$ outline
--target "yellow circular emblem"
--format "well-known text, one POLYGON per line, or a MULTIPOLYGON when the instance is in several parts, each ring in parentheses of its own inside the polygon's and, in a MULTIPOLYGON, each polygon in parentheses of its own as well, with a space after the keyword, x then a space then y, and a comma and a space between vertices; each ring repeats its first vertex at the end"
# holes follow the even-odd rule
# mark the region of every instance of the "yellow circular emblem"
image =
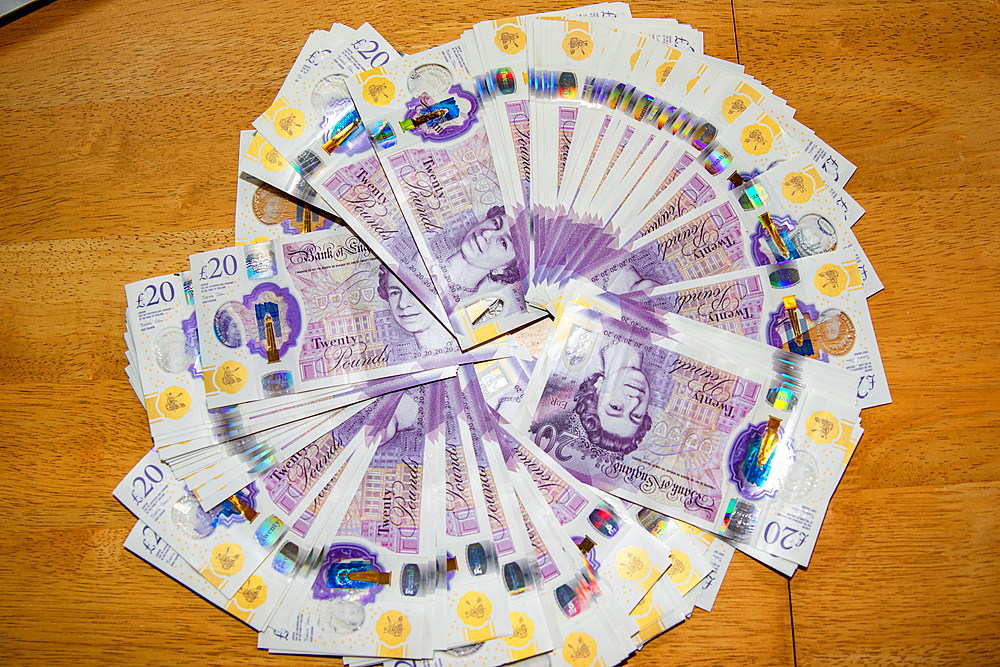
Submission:
POLYGON ((372 76, 364 82, 362 89, 362 96, 366 101, 375 106, 386 106, 392 101, 395 95, 395 85, 388 79, 381 76, 372 76))
POLYGON ((687 534, 694 535, 698 535, 702 533, 701 529, 698 528, 688 523, 681 521, 675 519, 674 521, 681 531, 687 534))
POLYGON ((526 35, 517 25, 503 25, 497 31, 494 40, 495 45, 503 52, 512 55, 517 54, 524 50, 527 40, 526 35))
POLYGON ((513 635, 502 638, 509 646, 520 649, 525 647, 533 638, 534 624, 530 618, 526 614, 515 611, 510 612, 513 629, 513 635))
POLYGON ((783 179, 782 186, 782 193, 786 200, 794 203, 801 204, 808 202, 815 191, 815 184, 812 178, 806 174, 801 172, 791 172, 783 179))
POLYGON ((406 616, 397 610, 391 610, 382 614, 375 626, 376 632, 382 642, 391 647, 397 646, 403 643, 409 635, 411 630, 410 624, 406 616))
POLYGON ((765 154, 771 149, 773 141, 773 135, 771 129, 765 125, 761 124, 753 124, 744 128, 741 137, 741 141, 745 150, 752 155, 759 156, 765 154))
POLYGON ((275 113, 273 125, 277 134, 286 139, 291 139, 296 138, 302 135, 305 129, 305 115, 299 110, 294 108, 286 107, 275 113))
POLYGON ((646 615, 652 607, 652 594, 647 592, 635 607, 629 615, 635 618, 640 618, 646 615))
POLYGON ((565 661, 574 667, 588 667, 593 664, 597 657, 597 650, 596 641, 590 636, 585 633, 576 632, 569 634, 566 638, 562 651, 562 656, 565 661))
POLYGON ((230 576, 238 572, 242 569, 244 561, 244 555, 240 546, 234 543, 227 542, 218 545, 213 549, 210 564, 213 571, 219 576, 230 576))
POLYGON ((809 438, 818 444, 827 444, 834 441, 840 435, 840 429, 839 420, 831 413, 825 410, 816 412, 809 416, 806 421, 806 431, 809 438))
POLYGON ((260 155, 260 160, 262 165, 268 170, 274 172, 280 172, 287 168, 289 164, 277 150, 271 144, 266 144, 261 148, 260 155))
POLYGON ((669 75, 672 71, 677 61, 667 61, 656 68, 656 80, 658 85, 662 86, 669 75))
POLYGON ((676 584, 682 584, 686 582, 690 575, 691 571, 691 564, 689 556, 685 553, 675 549, 670 552, 671 565, 668 570, 668 574, 671 580, 676 584))
POLYGON ((573 30, 565 36, 562 42, 562 47, 567 56, 576 61, 580 61, 590 56, 593 51, 594 43, 591 37, 586 33, 580 30, 573 30))
POLYGON ((157 399, 157 410, 165 417, 175 420, 179 419, 188 413, 192 401, 190 396, 187 391, 182 388, 174 386, 170 386, 160 393, 157 399))
POLYGON ((246 610, 250 610, 255 609, 263 604, 267 598, 267 586, 263 579, 257 575, 252 575, 234 595, 234 600, 238 606, 246 610))
POLYGON ((488 597, 477 591, 470 591, 461 597, 457 606, 457 612, 460 619, 470 627, 477 628, 486 624, 490 619, 492 611, 492 605, 488 597))
POLYGON ((245 386, 248 376, 246 369, 239 363, 231 360, 223 363, 216 371, 214 378, 215 385, 222 391, 228 394, 234 394, 238 392, 245 386))
POLYGON ((840 267, 834 264, 824 264, 817 272, 814 279, 814 283, 817 289, 823 294, 830 297, 834 297, 840 295, 847 287, 849 280, 847 272, 840 267))
POLYGON ((624 548, 619 551, 616 557, 616 568, 619 575, 624 579, 630 581, 637 581, 647 575, 650 565, 650 561, 647 553, 642 547, 632 545, 624 548))
POLYGON ((728 97, 723 101, 722 110, 723 116, 727 123, 731 123, 737 118, 749 107, 752 102, 748 97, 737 94, 728 97))

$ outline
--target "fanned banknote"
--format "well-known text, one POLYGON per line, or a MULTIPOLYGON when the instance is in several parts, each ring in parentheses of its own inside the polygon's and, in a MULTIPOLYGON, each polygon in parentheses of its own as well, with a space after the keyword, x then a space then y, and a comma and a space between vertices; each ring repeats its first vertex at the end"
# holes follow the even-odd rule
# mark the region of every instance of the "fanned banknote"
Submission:
POLYGON ((678 283, 654 289, 649 293, 631 295, 635 302, 684 316, 801 355, 819 359, 860 374, 857 396, 858 405, 863 408, 880 405, 891 400, 856 258, 848 248, 780 264, 728 273, 718 277, 678 283))
POLYGON ((485 121, 480 116, 480 106, 461 42, 454 42, 363 72, 347 82, 404 215, 450 318, 450 323, 463 348, 489 340, 543 316, 528 309, 524 299, 516 247, 511 238, 512 213, 505 209, 485 121))
POLYGON ((310 584, 290 607, 282 622, 263 638, 266 647, 281 651, 305 649, 315 653, 409 657, 430 657, 435 574, 433 517, 439 491, 434 483, 436 464, 432 449, 425 446, 428 432, 436 429, 440 417, 425 390, 409 390, 392 411, 384 410, 371 416, 365 438, 374 455, 353 491, 331 540, 326 541, 323 558, 312 569, 298 573, 310 584))
POLYGON ((346 222, 442 323, 448 320, 408 229, 346 87, 347 77, 374 66, 379 66, 398 57, 397 53, 370 25, 364 24, 347 41, 332 45, 327 37, 310 36, 272 104, 253 124, 274 150, 273 160, 286 159, 303 180, 293 185, 314 190, 346 222))
POLYGON ((567 303, 529 387, 518 421, 539 443, 558 448, 560 463, 581 481, 724 536, 806 566, 829 499, 858 441, 859 409, 805 387, 790 386, 757 370, 666 340, 616 318, 567 303))
POLYGON ((451 335, 354 234, 344 228, 287 237, 264 243, 198 254, 191 256, 207 401, 211 408, 320 388, 487 359, 503 353, 503 342, 485 346, 463 355, 451 335))

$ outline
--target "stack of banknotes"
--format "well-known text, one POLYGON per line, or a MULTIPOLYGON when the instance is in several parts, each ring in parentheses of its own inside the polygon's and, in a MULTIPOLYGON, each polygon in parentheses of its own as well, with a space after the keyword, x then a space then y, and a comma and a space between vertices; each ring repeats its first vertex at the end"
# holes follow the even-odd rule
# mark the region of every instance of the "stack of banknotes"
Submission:
POLYGON ((196 254, 177 273, 126 284, 127 375, 148 416, 153 444, 113 493, 138 519, 125 547, 257 631, 259 647, 273 652, 336 655, 351 667, 398 663, 489 666, 513 663, 611 667, 700 608, 710 611, 735 549, 788 576, 809 563, 829 503, 862 434, 860 410, 891 401, 866 299, 882 287, 851 228, 864 211, 843 189, 855 166, 793 117, 795 110, 735 64, 703 55, 701 32, 670 19, 632 18, 626 2, 477 23, 455 41, 412 55, 401 54, 367 22, 356 30, 339 24, 310 34, 272 103, 241 136, 234 247, 196 254), (537 358, 506 334, 548 316, 555 320, 537 358))

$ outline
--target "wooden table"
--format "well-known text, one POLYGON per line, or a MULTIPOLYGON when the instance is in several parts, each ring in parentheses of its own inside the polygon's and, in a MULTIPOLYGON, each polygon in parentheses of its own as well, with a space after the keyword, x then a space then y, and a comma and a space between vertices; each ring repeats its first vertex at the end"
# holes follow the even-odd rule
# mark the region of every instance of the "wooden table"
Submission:
MULTIPOLYGON (((138 560, 120 547, 134 520, 111 496, 112 488, 150 445, 146 419, 124 376, 124 283, 184 268, 190 253, 232 244, 238 134, 269 104, 308 31, 339 21, 355 26, 366 19, 408 53, 455 38, 475 20, 564 7, 566 2, 355 3, 109 0, 58 0, 0 28, 0 212, 0 257, 0 368, 6 378, 0 459, 6 485, 0 528, 5 559, 0 576, 3 664, 330 664, 319 658, 271 657, 255 649, 255 633, 138 560)), ((995 224, 1000 78, 997 3, 859 1, 682 0, 666 6, 635 1, 635 16, 671 16, 704 30, 707 53, 740 62, 799 110, 798 117, 859 166, 848 189, 869 212, 854 229, 887 287, 870 302, 895 403, 862 414, 867 432, 834 499, 809 570, 786 579, 738 553, 711 614, 701 612, 630 659, 630 664, 889 665, 997 664, 1000 660, 1000 496, 998 308, 1000 227, 995 224)))

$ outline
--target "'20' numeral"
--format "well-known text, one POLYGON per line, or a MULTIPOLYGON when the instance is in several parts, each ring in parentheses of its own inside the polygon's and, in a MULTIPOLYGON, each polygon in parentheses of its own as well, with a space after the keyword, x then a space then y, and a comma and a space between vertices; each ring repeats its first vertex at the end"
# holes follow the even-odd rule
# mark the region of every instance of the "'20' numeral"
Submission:
POLYGON ((238 264, 235 255, 226 255, 221 261, 216 257, 210 258, 206 264, 201 268, 200 277, 203 280, 209 280, 221 277, 224 275, 233 276, 236 272, 238 264), (206 277, 206 270, 208 274, 206 277))
POLYGON ((137 298, 137 309, 162 303, 166 304, 172 302, 175 296, 175 292, 173 284, 168 281, 163 281, 158 288, 152 284, 145 286, 137 298))
POLYGON ((143 469, 143 476, 138 476, 133 479, 133 498, 138 503, 144 501, 154 489, 154 484, 158 484, 164 480, 164 474, 157 466, 150 464, 143 469))
POLYGON ((371 68, 376 68, 385 65, 389 60, 389 55, 384 51, 379 51, 379 45, 376 41, 363 39, 357 41, 352 45, 358 53, 368 61, 371 68))
POLYGON ((787 526, 781 526, 777 521, 771 521, 766 527, 764 533, 765 542, 770 545, 778 544, 783 550, 791 550, 802 546, 808 537, 806 533, 787 526))

